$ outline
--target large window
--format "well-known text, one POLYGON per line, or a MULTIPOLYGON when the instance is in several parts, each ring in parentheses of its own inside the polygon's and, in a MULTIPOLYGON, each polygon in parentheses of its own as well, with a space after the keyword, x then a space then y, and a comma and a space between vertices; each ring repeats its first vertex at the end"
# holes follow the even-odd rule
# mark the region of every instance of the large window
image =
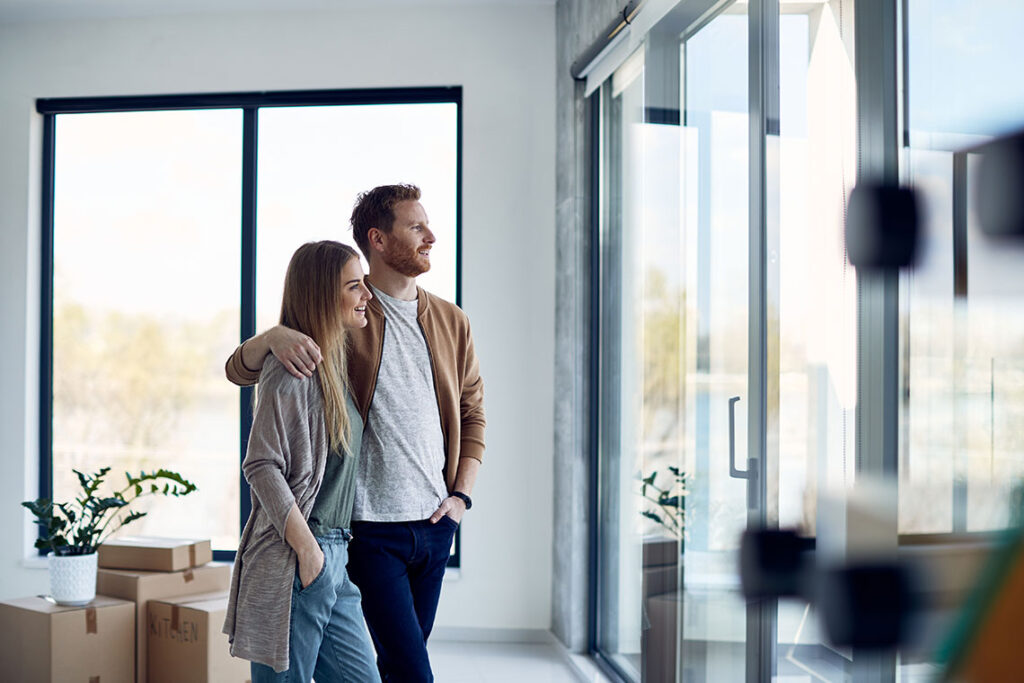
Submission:
POLYGON ((221 357, 239 338, 240 249, 239 245, 242 114, 238 109, 70 114, 57 116, 56 129, 53 240, 53 491, 56 500, 68 500, 79 487, 72 469, 90 472, 105 466, 132 471, 167 468, 179 471, 198 485, 198 491, 186 501, 142 506, 151 514, 134 525, 134 531, 176 536, 208 535, 218 548, 230 548, 238 542, 238 392, 223 380, 221 357))
POLYGON ((45 121, 45 164, 41 443, 41 496, 63 500, 73 496, 78 484, 72 470, 92 471, 110 465, 120 481, 122 471, 174 469, 198 484, 198 493, 180 501, 149 500, 139 508, 150 514, 127 529, 130 533, 211 538, 221 560, 232 556, 249 509, 249 494, 239 470, 251 420, 251 390, 239 390, 224 380, 223 362, 240 340, 277 323, 285 268, 294 249, 312 239, 336 239, 354 244, 347 221, 358 192, 386 183, 418 183, 438 242, 432 270, 420 284, 446 299, 458 302, 460 89, 439 89, 39 101, 45 121))
MULTIPOLYGON (((1024 58, 1024 46, 1016 30, 1024 20, 1024 6, 1007 0, 986 3, 983 11, 949 0, 910 0, 904 4, 906 80, 903 95, 905 133, 900 158, 900 178, 917 192, 923 217, 918 262, 900 278, 900 366, 899 529, 904 543, 933 544, 973 538, 1009 524, 1017 492, 1024 486, 1024 284, 1019 276, 1024 250, 1016 240, 995 239, 980 231, 976 210, 978 156, 970 150, 996 136, 1024 128, 1024 92, 1017 67, 1024 58)), ((941 672, 929 651, 901 654, 898 676, 901 681, 934 680, 941 672)))
POLYGON ((1003 528, 1008 522, 1013 491, 1024 483, 1024 288, 1018 273, 1024 253, 1016 244, 986 237, 977 226, 975 207, 977 156, 969 151, 980 142, 1024 126, 1024 92, 1015 66, 1024 58, 1024 45, 1012 28, 1024 20, 1024 8, 1009 1, 987 4, 984 12, 976 12, 961 3, 944 0, 911 0, 907 5, 905 119, 907 130, 901 161, 901 177, 918 191, 923 211, 923 242, 918 264, 903 277, 901 293, 903 398, 901 416, 899 527, 903 534, 974 532, 1003 528))

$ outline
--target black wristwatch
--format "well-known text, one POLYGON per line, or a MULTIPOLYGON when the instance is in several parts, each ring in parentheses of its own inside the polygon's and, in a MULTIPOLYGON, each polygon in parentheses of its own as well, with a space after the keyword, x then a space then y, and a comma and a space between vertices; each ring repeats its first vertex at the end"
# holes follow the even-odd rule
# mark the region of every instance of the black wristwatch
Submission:
POLYGON ((465 504, 466 511, 472 507, 472 500, 470 496, 464 493, 457 491, 453 491, 450 495, 457 498, 461 499, 465 504))

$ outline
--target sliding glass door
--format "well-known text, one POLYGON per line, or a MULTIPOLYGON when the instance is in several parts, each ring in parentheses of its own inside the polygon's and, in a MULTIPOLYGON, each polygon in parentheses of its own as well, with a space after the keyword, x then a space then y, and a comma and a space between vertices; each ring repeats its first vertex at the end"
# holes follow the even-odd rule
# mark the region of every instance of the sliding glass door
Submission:
POLYGON ((596 94, 601 108, 601 187, 599 479, 598 648, 621 677, 633 681, 742 680, 745 674, 746 605, 739 595, 736 552, 748 515, 746 410, 748 375, 748 184, 747 19, 742 4, 724 8, 708 23, 690 6, 668 15, 596 94))
POLYGON ((856 375, 856 278, 843 247, 843 206, 856 175, 852 1, 752 5, 740 2, 681 2, 656 23, 595 96, 601 109, 600 303, 598 650, 622 678, 636 681, 845 680, 850 674, 850 656, 825 644, 810 606, 801 600, 747 604, 739 590, 737 548, 746 528, 786 526, 812 537, 817 533, 818 499, 829 487, 852 484, 856 375))

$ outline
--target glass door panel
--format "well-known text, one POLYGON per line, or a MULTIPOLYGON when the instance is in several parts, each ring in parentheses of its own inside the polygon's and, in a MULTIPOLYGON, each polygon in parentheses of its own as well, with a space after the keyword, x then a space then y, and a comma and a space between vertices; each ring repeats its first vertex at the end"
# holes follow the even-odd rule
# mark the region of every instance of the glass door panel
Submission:
POLYGON ((747 438, 749 287, 748 248, 749 126, 746 6, 737 3, 680 41, 682 112, 680 194, 685 261, 684 299, 685 303, 685 415, 684 468, 689 474, 683 580, 681 680, 738 681, 746 678, 746 605, 738 591, 737 558, 738 541, 747 523, 747 481, 730 476, 730 450, 734 451, 737 469, 746 470, 747 438))
MULTIPOLYGON (((778 173, 778 235, 767 257, 778 262, 770 287, 778 290, 777 329, 778 367, 778 421, 768 431, 777 430, 777 438, 769 438, 769 460, 779 463, 768 486, 778 490, 777 518, 768 520, 814 538, 818 531, 818 496, 853 484, 856 392, 856 275, 844 252, 844 202, 856 179, 856 107, 853 50, 853 1, 829 0, 825 2, 782 5, 779 26, 780 127, 778 173)), ((816 615, 808 603, 793 599, 778 602, 774 680, 844 681, 850 672, 849 652, 838 652, 823 641, 816 615)))
POLYGON ((642 597, 645 591, 643 567, 644 535, 655 520, 642 513, 659 514, 644 504, 643 495, 647 490, 641 481, 649 444, 645 441, 646 390, 644 369, 650 361, 644 339, 649 323, 645 299, 644 256, 644 106, 643 51, 638 51, 619 68, 602 91, 603 156, 601 290, 601 371, 599 480, 600 547, 597 646, 626 680, 641 681, 644 668, 644 630, 650 618, 644 612, 642 597))

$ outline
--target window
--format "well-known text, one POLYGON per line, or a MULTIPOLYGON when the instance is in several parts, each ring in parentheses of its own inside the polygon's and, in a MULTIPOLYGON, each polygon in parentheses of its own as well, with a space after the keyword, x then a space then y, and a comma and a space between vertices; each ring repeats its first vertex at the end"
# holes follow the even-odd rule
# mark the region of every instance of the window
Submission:
POLYGON ((357 193, 378 185, 397 182, 413 182, 420 187, 432 229, 438 230, 436 247, 431 250, 432 269, 417 280, 421 286, 450 301, 456 301, 456 244, 455 233, 457 202, 457 104, 450 102, 403 105, 367 105, 266 108, 260 112, 257 217, 257 330, 265 329, 277 323, 285 271, 295 245, 311 240, 340 239, 356 247, 347 223, 357 193))
MULTIPOLYGON (((861 675, 880 680, 896 671, 826 642, 811 605, 798 599, 744 603, 738 597, 735 549, 744 528, 782 526, 818 536, 824 495, 850 486, 863 473, 898 477, 898 532, 903 543, 924 544, 1005 527, 1024 487, 1024 287, 1018 275, 1024 246, 984 236, 976 224, 977 145, 1024 126, 1024 92, 1014 70, 1024 57, 1015 29, 1024 21, 1024 9, 1006 0, 978 9, 953 0, 907 0, 901 4, 829 0, 769 3, 691 1, 642 7, 617 42, 586 75, 613 73, 591 98, 597 145, 592 164, 599 181, 594 206, 597 258, 595 471, 594 598, 591 647, 612 674, 626 681, 821 679, 837 682, 861 675), (858 174, 890 173, 898 150, 901 180, 915 187, 923 203, 923 244, 916 266, 899 277, 900 389, 875 356, 895 349, 895 279, 858 278, 844 251, 844 207, 858 174), (672 482, 672 466, 687 476, 683 510, 649 501, 672 482), (888 439, 895 409, 874 422, 889 400, 898 408, 898 454, 888 439), (886 123, 897 110, 903 115, 902 148, 886 123), (668 513, 685 513, 685 534, 663 525, 668 513), (901 64, 894 51, 898 30, 904 40, 901 64)), ((899 680, 923 680, 937 673, 917 654, 900 653, 899 680)))
POLYGON ((240 340, 276 323, 286 265, 295 248, 312 239, 335 239, 354 244, 347 222, 357 193, 383 183, 418 183, 438 242, 431 271, 420 284, 448 300, 459 301, 459 246, 460 88, 415 89, 39 101, 45 124, 44 160, 50 181, 45 188, 40 495, 60 500, 71 496, 77 484, 71 469, 90 471, 109 465, 113 472, 173 468, 198 484, 198 491, 182 502, 147 501, 139 509, 151 513, 127 529, 134 534, 211 537, 219 559, 230 559, 249 511, 249 493, 239 470, 251 420, 251 391, 234 388, 223 377, 223 361, 240 340))
POLYGON ((911 0, 906 6, 906 44, 905 133, 901 161, 901 178, 916 189, 922 203, 923 238, 917 265, 901 278, 901 370, 902 380, 899 529, 902 535, 986 531, 1007 526, 1013 492, 1024 484, 1024 288, 1016 274, 1024 252, 1015 245, 985 237, 976 224, 974 203, 977 156, 969 152, 973 146, 1024 125, 1024 94, 1014 67, 1024 59, 1024 47, 1012 27, 1024 20, 1024 10, 1014 2, 998 2, 979 13, 949 0, 911 0))
POLYGON ((237 470, 239 407, 236 390, 217 377, 221 359, 236 341, 239 329, 240 255, 239 243, 242 116, 239 109, 70 114, 57 116, 56 127, 53 239, 53 490, 56 500, 68 500, 79 488, 73 469, 88 472, 110 465, 121 483, 120 471, 175 469, 199 486, 185 504, 141 504, 150 515, 134 524, 132 530, 179 537, 208 534, 218 549, 237 546, 239 497, 237 470))

